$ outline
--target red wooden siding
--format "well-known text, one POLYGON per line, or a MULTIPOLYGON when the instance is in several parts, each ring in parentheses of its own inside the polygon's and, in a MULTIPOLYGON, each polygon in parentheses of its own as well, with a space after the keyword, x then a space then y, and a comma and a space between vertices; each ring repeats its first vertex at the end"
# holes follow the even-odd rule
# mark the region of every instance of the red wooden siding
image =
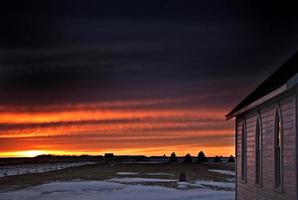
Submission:
POLYGON ((283 192, 276 192, 274 186, 274 126, 276 107, 276 101, 269 105, 261 107, 259 111, 260 112, 262 131, 262 187, 255 185, 255 136, 257 116, 257 110, 251 111, 243 116, 236 118, 237 122, 236 125, 237 139, 236 143, 237 169, 237 190, 236 194, 237 200, 267 199, 278 200, 297 200, 296 187, 296 170, 295 125, 296 121, 295 120, 295 95, 287 97, 277 101, 280 107, 282 124, 282 132, 283 136, 282 140, 283 150, 283 192), (241 170, 241 133, 243 120, 245 117, 247 132, 247 182, 245 183, 240 180, 241 170))

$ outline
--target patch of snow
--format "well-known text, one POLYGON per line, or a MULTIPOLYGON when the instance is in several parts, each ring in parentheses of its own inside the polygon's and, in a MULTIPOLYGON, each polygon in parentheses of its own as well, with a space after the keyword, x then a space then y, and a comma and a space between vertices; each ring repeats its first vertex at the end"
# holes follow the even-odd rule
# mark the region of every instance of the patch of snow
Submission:
POLYGON ((108 182, 102 181, 71 181, 69 182, 56 182, 40 185, 33 188, 35 190, 37 190, 44 193, 46 192, 53 191, 65 190, 66 191, 71 191, 75 190, 80 191, 106 191, 106 190, 110 191, 114 190, 123 189, 124 186, 121 184, 108 182))
POLYGON ((136 175, 140 173, 135 172, 118 172, 115 174, 120 175, 136 175))
POLYGON ((235 188, 235 183, 229 182, 216 182, 208 180, 198 180, 194 182, 196 183, 195 184, 199 187, 210 188, 210 189, 219 190, 234 190, 235 188))
POLYGON ((156 186, 133 185, 129 185, 104 181, 81 181, 79 182, 74 181, 70 182, 54 182, 37 186, 35 187, 25 189, 9 192, 4 192, 0 193, 0 200, 19 200, 17 199, 28 200, 36 199, 43 200, 57 199, 70 200, 96 200, 100 199, 109 200, 140 200, 138 199, 147 200, 198 200, 196 199, 205 200, 233 200, 235 195, 233 191, 224 191, 208 189, 179 190, 171 188, 156 186))
POLYGON ((174 174, 167 173, 161 172, 159 173, 145 173, 146 175, 159 176, 174 176, 174 174))
POLYGON ((235 182, 235 178, 229 178, 225 180, 228 182, 235 182))
POLYGON ((177 182, 177 188, 180 189, 189 189, 190 187, 195 188, 203 188, 203 186, 201 185, 195 184, 197 183, 183 182, 177 182))
POLYGON ((177 182, 177 189, 188 189, 189 187, 188 186, 190 185, 186 182, 177 182))
POLYGON ((170 179, 164 179, 148 178, 114 178, 107 180, 111 182, 124 183, 145 183, 152 182, 150 183, 163 182, 175 182, 178 180, 170 179))
POLYGON ((207 171, 212 172, 213 172, 222 174, 227 175, 235 176, 235 172, 234 171, 224 170, 216 170, 212 169, 207 171))
POLYGON ((235 183, 233 182, 216 182, 208 180, 198 180, 193 183, 189 182, 177 182, 177 188, 180 189, 198 188, 210 189, 215 190, 221 190, 234 191, 235 189, 235 183))

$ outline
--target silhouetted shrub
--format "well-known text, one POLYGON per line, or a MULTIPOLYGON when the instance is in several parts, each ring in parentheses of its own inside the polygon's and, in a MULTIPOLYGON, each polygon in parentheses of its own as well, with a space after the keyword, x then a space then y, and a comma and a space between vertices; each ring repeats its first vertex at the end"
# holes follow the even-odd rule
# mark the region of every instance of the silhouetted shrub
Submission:
POLYGON ((199 163, 202 162, 207 162, 207 159, 203 151, 200 151, 198 154, 197 162, 199 163))
POLYGON ((235 160, 233 156, 232 155, 228 158, 228 162, 235 162, 235 160))
POLYGON ((221 162, 221 160, 219 156, 215 156, 213 162, 218 163, 216 162, 221 162))
POLYGON ((175 152, 173 152, 170 157, 169 162, 177 162, 177 158, 175 152))
POLYGON ((185 155, 183 163, 192 163, 192 158, 190 154, 186 154, 188 155, 185 155))

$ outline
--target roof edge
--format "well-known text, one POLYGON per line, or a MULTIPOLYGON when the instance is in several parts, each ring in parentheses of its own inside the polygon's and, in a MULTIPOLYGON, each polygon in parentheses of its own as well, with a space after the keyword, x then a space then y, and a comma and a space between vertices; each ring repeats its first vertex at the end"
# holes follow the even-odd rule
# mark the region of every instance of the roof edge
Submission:
POLYGON ((298 56, 298 52, 297 50, 293 56, 292 56, 284 63, 273 73, 245 98, 235 107, 225 116, 227 121, 228 120, 234 117, 236 112, 237 113, 245 107, 246 107, 257 101, 267 95, 273 92, 278 89, 285 84, 289 85, 297 83, 297 74, 298 56))
POLYGON ((298 73, 297 73, 289 79, 288 80, 286 83, 274 90, 258 99, 254 101, 248 105, 232 113, 225 116, 227 121, 228 120, 229 120, 236 116, 253 108, 254 107, 259 105, 271 99, 288 90, 289 90, 298 84, 298 73))

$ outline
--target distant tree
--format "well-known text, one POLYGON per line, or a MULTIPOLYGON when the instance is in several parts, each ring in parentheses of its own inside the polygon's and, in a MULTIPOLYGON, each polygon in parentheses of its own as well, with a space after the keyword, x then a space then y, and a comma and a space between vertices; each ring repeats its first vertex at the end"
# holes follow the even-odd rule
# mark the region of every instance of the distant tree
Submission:
POLYGON ((213 162, 218 163, 216 162, 221 162, 221 160, 219 156, 215 156, 213 162))
POLYGON ((207 159, 203 151, 200 151, 198 154, 197 162, 199 163, 203 162, 207 162, 207 159))
POLYGON ((235 162, 235 160, 233 156, 232 155, 228 158, 228 162, 235 162))
POLYGON ((177 158, 175 152, 173 152, 170 157, 169 162, 177 162, 177 158))
POLYGON ((184 163, 192 163, 192 158, 190 154, 186 154, 184 158, 183 164, 184 163))

